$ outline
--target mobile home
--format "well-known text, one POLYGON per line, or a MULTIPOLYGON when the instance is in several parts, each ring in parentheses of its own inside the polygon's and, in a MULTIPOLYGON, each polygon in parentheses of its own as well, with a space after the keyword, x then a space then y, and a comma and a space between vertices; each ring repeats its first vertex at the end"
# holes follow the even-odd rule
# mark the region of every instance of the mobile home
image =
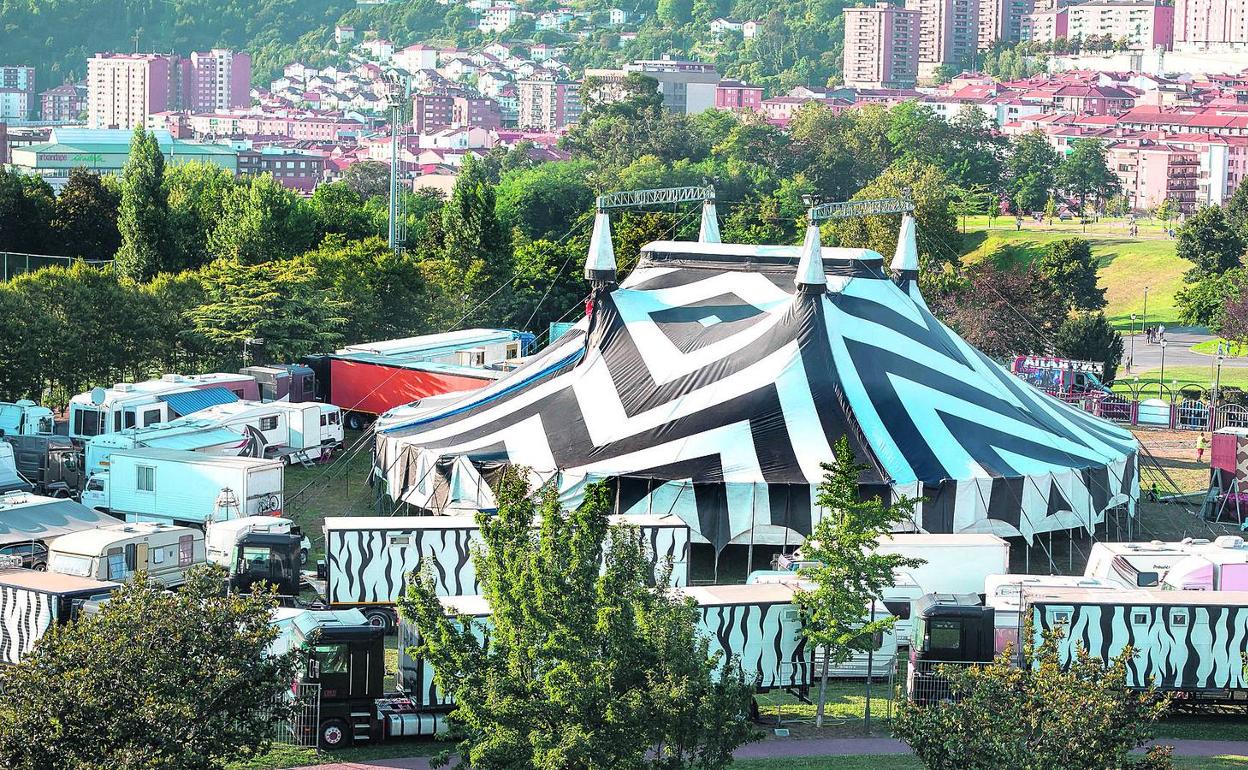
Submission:
POLYGON ((205 537, 199 529, 160 523, 145 522, 114 524, 64 535, 53 540, 50 546, 48 571, 71 576, 111 581, 127 581, 136 571, 145 570, 154 581, 169 588, 183 584, 189 568, 206 562, 205 537))
MULTIPOLYGON (((473 515, 448 516, 328 517, 324 521, 326 600, 332 608, 359 607, 371 621, 389 628, 397 621, 392 607, 405 587, 407 576, 431 560, 438 595, 451 596, 477 594, 479 587, 470 549, 480 538, 479 527, 473 515)), ((677 516, 615 516, 613 523, 634 526, 646 545, 653 576, 660 577, 670 560, 672 568, 670 582, 675 585, 687 585, 689 529, 677 516)))
POLYGON ((214 456, 169 449, 116 450, 109 457, 110 470, 92 475, 82 496, 82 503, 130 521, 161 521, 202 525, 214 517, 221 520, 252 515, 280 513, 283 503, 283 466, 279 461, 258 458, 214 456))
POLYGON ((248 450, 251 441, 240 430, 221 426, 195 415, 143 428, 131 428, 94 437, 86 441, 83 451, 87 476, 109 470, 109 457, 114 451, 150 448, 179 450, 209 455, 238 456, 248 450))
POLYGON ((258 399, 258 388, 254 378, 241 374, 211 373, 199 375, 166 374, 160 379, 134 383, 118 383, 110 388, 99 387, 72 397, 69 406, 69 437, 82 442, 97 435, 121 431, 126 428, 146 427, 190 414, 209 406, 244 399, 258 399))
POLYGON ((24 569, 0 569, 0 664, 17 665, 53 625, 63 624, 75 618, 82 602, 106 597, 118 584, 83 577, 24 569))
POLYGON ((1084 576, 1112 580, 1130 588, 1159 586, 1172 568, 1189 557, 1210 554, 1215 560, 1234 559, 1236 553, 1248 558, 1248 546, 1239 536, 1222 536, 1214 540, 1189 538, 1175 542, 1152 541, 1148 542, 1098 542, 1093 544, 1084 576))
POLYGON ((280 459, 285 462, 315 460, 341 446, 344 438, 341 411, 336 405, 313 402, 306 403, 237 401, 206 408, 195 413, 194 417, 225 428, 241 431, 249 429, 264 440, 264 456, 280 459))

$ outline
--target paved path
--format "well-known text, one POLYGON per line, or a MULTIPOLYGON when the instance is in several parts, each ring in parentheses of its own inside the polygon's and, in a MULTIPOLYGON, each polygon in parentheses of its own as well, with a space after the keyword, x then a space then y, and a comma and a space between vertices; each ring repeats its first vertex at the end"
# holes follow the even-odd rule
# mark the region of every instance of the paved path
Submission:
MULTIPOLYGON (((1212 365, 1213 356, 1192 351, 1193 345, 1216 338, 1200 329, 1172 327, 1166 330, 1167 344, 1165 354, 1166 366, 1203 366, 1208 367, 1212 365)), ((1129 338, 1124 340, 1124 360, 1134 353, 1134 362, 1129 373, 1121 369, 1119 374, 1132 374, 1159 369, 1161 362, 1161 344, 1147 342, 1144 334, 1135 334, 1133 343, 1129 338)), ((1223 363, 1223 367, 1248 367, 1248 357, 1236 357, 1226 356, 1223 363)))
MULTIPOLYGON (((892 755, 909 753, 909 748, 902 742, 889 738, 841 738, 795 739, 770 738, 763 741, 745 746, 734 753, 737 758, 846 756, 851 755, 892 755)), ((1175 756, 1205 757, 1222 756, 1248 756, 1248 741, 1166 740, 1159 740, 1159 744, 1173 746, 1175 756)), ((302 770, 430 770, 428 758, 405 758, 327 764, 295 769, 302 770)))

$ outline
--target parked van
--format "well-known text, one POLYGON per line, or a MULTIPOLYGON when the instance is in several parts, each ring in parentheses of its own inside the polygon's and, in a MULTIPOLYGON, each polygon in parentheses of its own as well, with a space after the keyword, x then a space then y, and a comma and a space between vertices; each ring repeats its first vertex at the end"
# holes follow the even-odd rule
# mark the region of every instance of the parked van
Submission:
POLYGON ((198 529, 161 523, 145 522, 141 523, 120 523, 64 535, 52 540, 47 571, 104 581, 128 581, 138 570, 146 570, 153 580, 167 587, 177 587, 185 582, 187 570, 206 561, 205 535, 198 529))
POLYGON ((146 427, 190 414, 212 405, 243 399, 257 399, 260 393, 255 378, 241 374, 211 373, 198 375, 167 374, 158 379, 134 383, 118 383, 110 388, 99 387, 72 397, 69 406, 69 437, 77 441, 84 441, 94 436, 120 431, 126 428, 146 427))

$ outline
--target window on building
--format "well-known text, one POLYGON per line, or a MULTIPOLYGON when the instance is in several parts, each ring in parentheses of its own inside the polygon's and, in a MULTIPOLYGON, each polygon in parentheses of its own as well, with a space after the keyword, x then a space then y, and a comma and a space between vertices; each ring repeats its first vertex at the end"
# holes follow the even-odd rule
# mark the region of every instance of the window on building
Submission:
POLYGON ((275 430, 278 425, 278 418, 275 416, 270 416, 266 417, 261 417, 259 425, 261 431, 266 431, 275 430))

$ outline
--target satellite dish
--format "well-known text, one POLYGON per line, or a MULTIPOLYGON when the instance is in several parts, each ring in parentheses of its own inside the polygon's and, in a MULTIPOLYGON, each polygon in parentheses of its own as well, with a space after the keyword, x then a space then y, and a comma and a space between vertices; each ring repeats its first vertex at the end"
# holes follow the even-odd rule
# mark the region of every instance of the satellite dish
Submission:
POLYGON ((103 404, 106 398, 106 389, 102 387, 95 387, 90 392, 91 403, 97 405, 103 404))

